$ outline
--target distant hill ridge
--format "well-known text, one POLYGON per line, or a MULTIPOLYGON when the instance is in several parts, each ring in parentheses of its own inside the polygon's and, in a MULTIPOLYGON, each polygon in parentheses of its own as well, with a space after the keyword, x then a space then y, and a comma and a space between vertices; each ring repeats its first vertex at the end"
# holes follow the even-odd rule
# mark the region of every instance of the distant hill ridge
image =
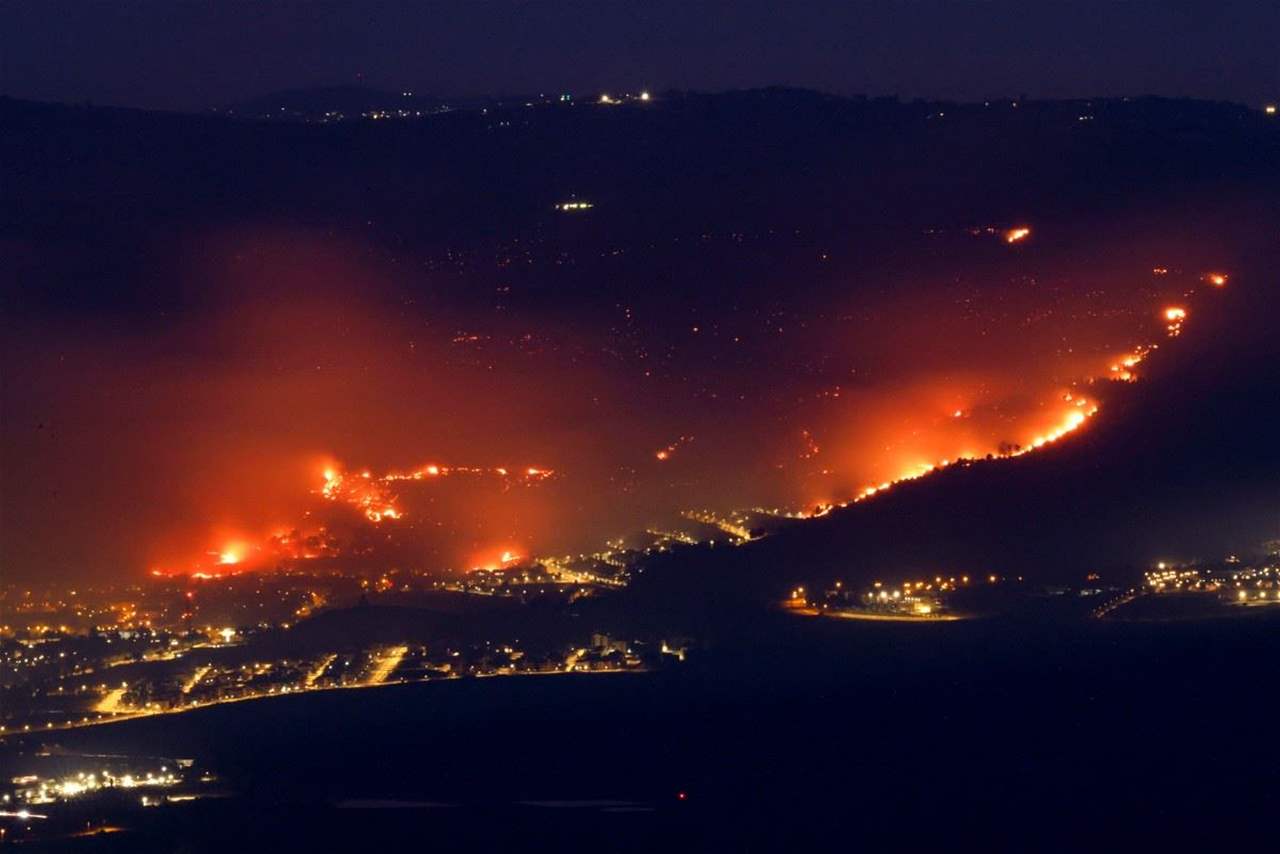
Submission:
POLYGON ((219 112, 250 117, 273 117, 282 118, 317 117, 332 112, 354 117, 376 111, 394 111, 399 110, 435 112, 446 107, 448 102, 444 99, 407 91, 399 92, 386 91, 360 85, 337 85, 333 86, 300 88, 270 93, 223 107, 219 112))

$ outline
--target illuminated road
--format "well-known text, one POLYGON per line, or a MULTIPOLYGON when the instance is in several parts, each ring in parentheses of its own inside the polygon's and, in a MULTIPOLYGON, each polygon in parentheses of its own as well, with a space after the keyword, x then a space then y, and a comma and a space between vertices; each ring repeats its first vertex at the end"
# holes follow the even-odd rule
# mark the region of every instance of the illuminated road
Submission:
POLYGON ((183 686, 181 690, 184 695, 189 694, 206 674, 213 668, 209 664, 197 669, 183 686))
POLYGON ((121 711, 120 705, 126 690, 123 686, 107 693, 94 709, 95 712, 106 714, 115 714, 121 711))
POLYGON ((888 622, 924 623, 957 621, 967 619, 966 616, 955 614, 919 615, 876 613, 844 610, 840 611, 821 611, 815 608, 802 608, 798 609, 788 609, 790 613, 813 617, 826 617, 853 620, 888 622))
POLYGON ((1130 603, 1138 598, 1142 595, 1142 591, 1134 589, 1126 592, 1120 596, 1113 599, 1091 612, 1093 617, 1099 619, 1104 619, 1113 611, 1130 603))
POLYGON ((313 670, 305 677, 304 686, 310 689, 329 667, 337 658, 337 654, 330 654, 313 670))
POLYGON ((399 664, 408 650, 408 646, 398 646, 389 649, 378 659, 370 676, 366 683, 368 685, 378 685, 384 683, 399 664))
POLYGON ((753 540, 753 535, 749 528, 732 520, 707 511, 689 510, 682 514, 685 518, 718 528, 732 537, 745 542, 753 540))

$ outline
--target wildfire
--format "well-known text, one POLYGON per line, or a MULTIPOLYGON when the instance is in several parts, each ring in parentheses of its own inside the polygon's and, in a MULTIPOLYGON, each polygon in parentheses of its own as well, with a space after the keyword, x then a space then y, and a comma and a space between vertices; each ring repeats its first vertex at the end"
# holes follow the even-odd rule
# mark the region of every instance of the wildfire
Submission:
MULTIPOLYGON (((1031 437, 1027 444, 1004 449, 990 456, 997 458, 1014 458, 1044 448, 1084 426, 1099 410, 1098 404, 1069 391, 1063 394, 1063 403, 1071 404, 1058 423, 1049 430, 1031 437)), ((973 454, 963 454, 954 459, 943 459, 935 463, 921 463, 903 472, 894 479, 866 486, 850 500, 841 504, 819 503, 814 510, 800 515, 811 516, 825 515, 834 507, 860 502, 887 491, 897 484, 918 479, 937 470, 977 459, 973 454)), ((1158 344, 1138 347, 1108 367, 1110 379, 1128 382, 1136 381, 1134 370, 1158 344)), ((1167 306, 1162 313, 1170 338, 1179 335, 1189 312, 1183 306, 1167 306)), ((1207 274, 1206 280, 1216 287, 1225 284, 1226 276, 1222 274, 1207 274)), ((1025 236, 1013 237, 1014 233, 1022 229, 1014 229, 1005 237, 1011 242, 1025 236)), ((951 413, 953 418, 961 418, 966 414, 961 408, 951 413)), ((1161 275, 1168 271, 1157 267, 1153 272, 1161 275)))
POLYGON ((499 552, 491 552, 483 555, 473 560, 472 570, 487 570, 492 571, 512 568, 524 560, 524 554, 512 548, 506 548, 499 552))
MULTIPOLYGON (((1019 385, 1016 397, 997 383, 981 387, 964 375, 939 381, 931 374, 918 392, 910 385, 901 398, 910 406, 894 406, 901 417, 888 424, 861 425, 850 441, 819 420, 816 435, 791 421, 788 426, 778 478, 806 477, 800 497, 810 499, 808 515, 824 515, 835 507, 867 500, 899 485, 950 467, 986 458, 1009 459, 1041 450, 1084 427, 1100 409, 1089 382, 1102 379, 1136 382, 1138 367, 1158 344, 1148 343, 1096 361, 1081 370, 1086 351, 1071 362, 1077 383, 1043 386, 1035 393, 1019 385), (868 464, 859 458, 856 479, 842 480, 848 474, 839 470, 846 447, 872 458, 868 464), (1028 400, 1038 404, 1034 420, 1028 419, 1028 400)), ((290 561, 305 557, 342 557, 348 548, 395 548, 397 555, 414 544, 400 539, 414 537, 477 536, 519 542, 519 548, 491 548, 469 560, 465 549, 446 555, 452 566, 504 569, 523 562, 522 550, 544 548, 528 520, 531 515, 517 494, 476 511, 481 524, 496 519, 504 525, 500 532, 472 533, 459 524, 452 531, 447 510, 429 521, 434 529, 427 535, 412 498, 445 488, 431 485, 443 478, 466 478, 493 490, 535 485, 558 476, 555 470, 538 465, 450 465, 437 456, 432 462, 401 470, 350 468, 336 459, 309 469, 307 489, 343 512, 324 514, 333 531, 313 523, 257 540, 243 531, 222 531, 206 545, 210 555, 188 566, 206 578, 259 567, 275 560, 290 561), (361 530, 369 524, 381 526, 378 537, 348 531, 353 518, 361 530), (503 518, 516 503, 523 518, 503 518)), ((1168 294, 1169 303, 1148 303, 1142 314, 1162 321, 1170 338, 1181 333, 1195 298, 1191 293, 1168 294)), ((648 441, 625 452, 667 464, 695 440, 692 435, 658 434, 654 438, 672 440, 657 448, 648 441)), ((696 466, 716 464, 719 438, 710 439, 705 452, 678 461, 681 483, 703 484, 706 475, 696 466)), ((989 246, 1026 240, 1032 230, 1024 226, 1003 231, 994 226, 983 235, 989 246)), ((1223 273, 1202 273, 1201 292, 1224 286, 1228 277, 1223 273)), ((645 473, 638 465, 628 474, 646 488, 645 473)), ((651 467, 653 479, 673 470, 651 467)), ((1149 341, 1159 340, 1153 329, 1148 327, 1149 341)), ((1154 268, 1155 275, 1166 275, 1166 268, 1154 268)), ((695 430, 701 437, 705 431, 700 421, 695 430)), ((555 530, 544 522, 540 514, 536 524, 555 530)), ((828 417, 825 411, 803 417, 828 417)))
POLYGON ((1016 243, 1025 239, 1030 235, 1032 229, 1025 227, 1017 227, 1006 230, 1003 235, 1006 242, 1010 244, 1016 243))
POLYGON ((1148 354, 1156 345, 1149 347, 1140 347, 1109 366, 1110 378, 1117 381, 1128 382, 1136 381, 1137 375, 1133 369, 1143 361, 1148 354))
POLYGON ((1076 430, 1084 424, 1088 418, 1097 413, 1098 407, 1094 405, 1086 409, 1077 409, 1068 412, 1059 424, 1045 433, 1034 437, 1029 445, 1012 451, 1004 456, 1013 457, 1025 454, 1057 441, 1066 435, 1076 430))
POLYGON ((655 451, 654 455, 655 459, 661 462, 669 460, 680 447, 693 441, 694 437, 682 435, 666 446, 655 451))
POLYGON ((530 466, 519 469, 520 474, 512 475, 511 470, 505 467, 444 466, 432 463, 408 472, 392 472, 376 476, 368 470, 360 472, 358 477, 350 476, 333 467, 323 469, 323 483, 317 492, 326 500, 344 503, 356 508, 372 523, 405 519, 405 513, 397 504, 397 497, 392 490, 392 484, 454 476, 488 476, 498 478, 506 489, 514 483, 530 484, 554 477, 556 473, 553 469, 530 466))
MULTIPOLYGON (((1080 428, 1099 411, 1098 405, 1080 396, 1066 393, 1063 400, 1071 405, 1064 413, 1060 422, 1048 430, 1029 439, 1026 445, 1015 446, 989 455, 993 458, 1009 459, 1031 453, 1057 441, 1080 428)), ((934 463, 920 463, 902 472, 895 478, 865 487, 849 501, 835 504, 819 503, 813 510, 800 514, 809 517, 826 516, 833 508, 861 502, 888 491, 898 484, 919 479, 934 472, 957 464, 976 461, 978 457, 972 454, 963 454, 951 459, 942 459, 934 463)))
POLYGON ((429 478, 436 478, 454 476, 490 476, 509 481, 524 481, 529 482, 545 480, 556 475, 554 470, 546 468, 530 466, 515 470, 521 473, 513 477, 508 467, 444 466, 432 463, 408 472, 392 472, 372 479, 376 482, 388 483, 400 481, 419 481, 429 478))
POLYGON ((357 477, 350 477, 331 467, 323 471, 323 483, 318 493, 326 500, 345 503, 358 508, 369 521, 377 523, 387 519, 399 519, 400 514, 394 503, 395 499, 381 478, 377 479, 373 478, 370 472, 363 472, 357 477))

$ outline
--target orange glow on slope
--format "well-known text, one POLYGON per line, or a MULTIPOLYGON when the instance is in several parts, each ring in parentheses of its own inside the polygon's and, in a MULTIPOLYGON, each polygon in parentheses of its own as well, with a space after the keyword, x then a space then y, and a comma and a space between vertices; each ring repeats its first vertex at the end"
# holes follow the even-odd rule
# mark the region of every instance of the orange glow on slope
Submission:
POLYGON ((369 522, 378 523, 388 520, 400 520, 406 518, 403 509, 396 504, 397 499, 390 486, 397 482, 410 482, 454 476, 496 477, 505 489, 514 484, 529 484, 554 477, 556 472, 550 469, 530 466, 523 469, 520 475, 512 477, 507 467, 442 466, 437 464, 429 464, 408 472, 392 472, 377 476, 366 470, 357 477, 346 476, 339 468, 327 467, 323 472, 324 481, 318 492, 326 500, 343 503, 358 509, 369 522))
MULTIPOLYGON (((1099 407, 1085 398, 1067 393, 1063 399, 1072 405, 1065 409, 1059 421, 1048 429, 1028 438, 1025 445, 990 455, 994 458, 1007 459, 1019 457, 1054 443, 1082 427, 1099 411, 1099 407)), ((972 462, 981 458, 976 454, 963 454, 954 458, 920 463, 901 472, 897 477, 864 487, 851 500, 834 503, 818 502, 816 509, 800 514, 808 516, 824 516, 832 509, 858 503, 891 490, 895 485, 919 479, 940 470, 959 463, 972 462)))
POLYGON ((471 565, 472 570, 487 570, 492 571, 512 568, 524 560, 524 555, 516 549, 508 547, 498 550, 486 551, 473 558, 471 565))
POLYGON ((394 497, 380 480, 374 480, 367 471, 358 477, 350 477, 329 466, 323 472, 324 481, 318 493, 326 500, 345 503, 360 510, 369 521, 377 523, 385 519, 397 519, 399 515, 394 503, 394 497))
MULTIPOLYGON (((1045 431, 1032 435, 1022 445, 990 454, 992 458, 1005 459, 1018 457, 1041 449, 1058 441, 1083 427, 1099 410, 1099 404, 1075 392, 1067 391, 1062 396, 1062 401, 1068 404, 1058 422, 1045 431)), ((896 484, 919 479, 936 471, 958 463, 975 461, 980 455, 966 453, 952 459, 941 459, 935 463, 921 462, 902 471, 897 477, 863 487, 852 499, 842 502, 818 502, 813 510, 802 512, 802 516, 824 516, 834 507, 841 507, 860 502, 889 491, 896 484)), ((1127 382, 1136 381, 1137 376, 1133 371, 1158 344, 1138 347, 1109 366, 1109 371, 1105 378, 1127 382)), ((1169 306, 1161 314, 1167 322, 1166 330, 1171 337, 1177 337, 1189 313, 1183 306, 1169 306)), ((956 409, 951 414, 951 418, 960 418, 965 414, 963 409, 956 409)))
MULTIPOLYGON (((537 466, 512 467, 449 466, 429 464, 413 470, 378 474, 365 469, 350 473, 339 462, 330 462, 319 470, 319 485, 310 492, 325 502, 354 509, 364 522, 377 525, 414 518, 401 505, 399 496, 392 489, 397 484, 425 483, 446 478, 463 478, 477 483, 492 482, 500 496, 518 486, 530 487, 559 476, 555 470, 537 466)), ((247 566, 251 569, 264 568, 277 562, 322 557, 339 557, 345 554, 344 540, 332 541, 324 520, 313 517, 301 530, 288 524, 273 526, 260 535, 247 534, 242 530, 235 531, 233 540, 225 540, 225 532, 214 541, 221 544, 205 553, 206 559, 179 562, 186 568, 153 568, 148 571, 153 577, 164 578, 186 575, 197 580, 219 579, 234 574, 247 566), (223 572, 234 566, 237 572, 223 572)), ((480 566, 499 568, 521 561, 523 552, 509 548, 485 557, 480 566)), ((339 527, 351 524, 338 520, 339 527)))
MULTIPOLYGON (((1103 365, 1104 371, 1058 392, 1053 402, 1044 402, 1046 416, 1039 427, 1031 428, 993 449, 989 439, 969 431, 982 429, 982 403, 963 388, 937 392, 939 415, 947 424, 935 423, 930 432, 942 431, 956 447, 969 449, 936 459, 913 450, 902 455, 916 458, 855 491, 849 500, 812 502, 806 515, 823 515, 833 507, 860 502, 891 490, 896 484, 919 479, 944 468, 985 458, 1010 459, 1043 449, 1084 427, 1100 408, 1095 395, 1084 393, 1081 388, 1097 379, 1131 382, 1137 380, 1135 369, 1158 344, 1139 346, 1103 365)), ((451 478, 492 479, 504 492, 514 485, 529 485, 557 476, 555 471, 537 466, 453 466, 431 463, 414 469, 377 474, 366 469, 350 474, 337 462, 324 466, 316 493, 326 500, 355 508, 371 524, 407 518, 393 489, 398 484, 451 478)), ((515 565, 524 559, 522 550, 506 547, 484 552, 461 565, 494 571, 515 565)), ((1188 318, 1188 309, 1176 304, 1160 310, 1172 336, 1188 318)), ((693 436, 682 436, 654 453, 656 461, 670 460, 677 449, 692 441, 693 436)), ((235 564, 243 560, 246 546, 226 546, 218 555, 220 564, 235 564)), ((817 455, 817 442, 806 429, 800 432, 808 449, 799 458, 810 459, 817 455)), ((924 441, 938 447, 938 442, 927 434, 924 441)), ((203 570, 194 577, 217 577, 203 570)))
MULTIPOLYGON (((1166 309, 1181 310, 1178 329, 1200 305, 1184 287, 1215 261, 1180 267, 1177 258, 1156 255, 1174 269, 1162 283, 1147 280, 1147 263, 1138 270, 1141 287, 1167 288, 1157 302, 1099 304, 1096 313, 1038 313, 1044 298, 1015 292, 984 318, 982 300, 960 292, 916 305, 894 304, 872 320, 884 333, 884 353, 845 353, 842 339, 815 325, 785 332, 774 367, 761 361, 721 362, 724 376, 744 375, 742 404, 733 403, 724 379, 702 381, 689 354, 681 354, 687 385, 638 385, 601 370, 618 394, 610 400, 604 384, 588 391, 603 401, 580 404, 571 423, 609 426, 590 459, 567 440, 558 445, 539 434, 529 440, 497 413, 511 402, 509 392, 464 395, 474 409, 456 417, 468 430, 495 423, 486 433, 453 441, 448 434, 387 438, 369 427, 391 419, 393 395, 350 401, 359 419, 328 436, 286 436, 295 447, 328 447, 369 455, 348 467, 340 460, 285 460, 279 480, 301 497, 262 501, 238 484, 259 484, 248 467, 232 480, 219 475, 215 492, 197 510, 235 527, 222 531, 185 531, 185 543, 146 556, 146 567, 186 566, 206 574, 261 568, 280 560, 345 557, 355 539, 410 548, 430 536, 457 544, 416 559, 425 567, 504 566, 501 550, 470 561, 470 550, 513 541, 536 554, 591 548, 606 537, 623 536, 686 505, 724 509, 765 504, 785 508, 862 499, 961 461, 1019 456, 1046 447, 1084 427, 1107 399, 1089 379, 1135 382, 1150 344, 1127 350, 1124 323, 1146 325, 1146 340, 1159 340, 1154 325, 1172 324, 1166 309), (542 491, 514 490, 557 476, 543 466, 452 466, 450 459, 546 463, 574 474, 542 491), (363 462, 387 459, 388 447, 410 448, 414 459, 435 460, 420 467, 390 470, 380 463, 364 470, 363 462), (234 552, 235 564, 223 561, 227 533, 261 548, 234 552), (203 562, 168 560, 169 554, 191 554, 190 543, 203 562), (699 403, 668 404, 687 390, 699 403), (344 444, 347 435, 360 438, 354 452, 344 444), (333 506, 311 513, 318 503, 308 493, 333 506), (465 499, 443 492, 463 487, 465 499), (986 335, 990 352, 976 350, 986 335)), ((1026 261, 1023 249, 999 250, 1005 232, 994 228, 982 239, 989 256, 1026 261)), ((546 399, 512 409, 531 425, 549 408, 546 399)), ((829 313, 847 312, 862 325, 860 293, 829 313)), ((722 321, 720 344, 749 334, 722 321)), ((399 420, 417 426, 431 421, 419 413, 399 420)), ((713 323, 698 317, 706 340, 713 323)), ((1198 290, 1220 287, 1205 276, 1198 290)), ((771 318, 763 332, 779 336, 771 318)))
POLYGON ((235 566, 248 560, 255 547, 237 535, 234 539, 228 539, 223 541, 222 545, 208 554, 216 560, 216 564, 221 567, 235 566))
POLYGON ((1156 344, 1149 347, 1141 347, 1124 356, 1109 366, 1110 378, 1117 381, 1128 382, 1136 381, 1137 375, 1133 369, 1143 361, 1151 350, 1155 349, 1156 344))
POLYGON ((1030 227, 1017 227, 1007 230, 1003 235, 1006 242, 1012 244, 1026 239, 1031 233, 1030 227))
POLYGON ((372 478, 373 482, 386 484, 401 481, 420 481, 426 478, 432 478, 456 476, 493 477, 511 483, 538 481, 554 477, 557 473, 551 469, 531 466, 518 469, 521 473, 515 477, 511 477, 511 470, 507 467, 445 466, 436 464, 429 464, 408 472, 392 472, 372 478))

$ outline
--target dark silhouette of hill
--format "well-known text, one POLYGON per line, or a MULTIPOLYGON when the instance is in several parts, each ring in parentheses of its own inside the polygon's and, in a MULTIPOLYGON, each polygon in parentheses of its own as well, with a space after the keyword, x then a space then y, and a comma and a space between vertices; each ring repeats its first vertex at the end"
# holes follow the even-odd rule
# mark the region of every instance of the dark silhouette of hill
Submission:
MULTIPOLYGON (((63 106, 0 99, 0 168, 6 190, 0 205, 0 229, 22 235, 78 233, 92 227, 107 241, 132 228, 271 217, 312 225, 377 223, 380 231, 408 241, 459 240, 546 226, 554 204, 573 194, 596 201, 591 221, 602 232, 642 237, 656 230, 749 228, 783 218, 794 227, 833 233, 855 225, 937 225, 1069 216, 1087 210, 1146 206, 1199 195, 1207 189, 1275 187, 1280 168, 1280 124, 1256 111, 1229 104, 1166 99, 1018 102, 966 105, 841 98, 794 90, 770 89, 708 95, 673 93, 645 105, 543 105, 464 110, 418 119, 272 125, 205 116, 63 106)), ((364 89, 347 94, 364 104, 364 89)))
POLYGON ((270 93, 228 106, 220 112, 241 117, 297 120, 302 119, 320 119, 337 114, 353 118, 375 111, 415 111, 434 112, 446 107, 443 99, 406 92, 382 91, 371 87, 356 85, 332 86, 299 88, 270 93))

